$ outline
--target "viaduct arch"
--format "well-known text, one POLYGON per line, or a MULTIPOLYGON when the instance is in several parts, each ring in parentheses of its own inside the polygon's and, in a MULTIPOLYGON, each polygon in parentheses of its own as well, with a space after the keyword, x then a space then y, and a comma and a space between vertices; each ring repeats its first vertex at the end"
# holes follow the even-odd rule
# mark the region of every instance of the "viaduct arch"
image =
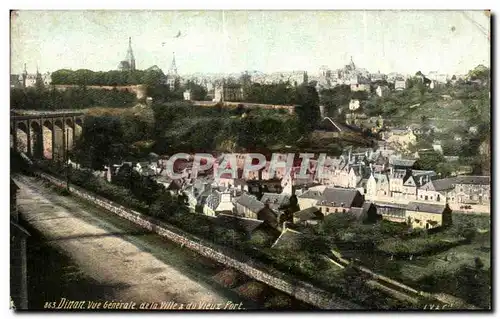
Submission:
POLYGON ((85 116, 83 112, 64 111, 52 112, 23 111, 11 113, 10 122, 10 142, 11 148, 24 153, 33 158, 41 158, 50 159, 56 161, 64 161, 65 151, 73 148, 74 144, 81 136, 85 116))

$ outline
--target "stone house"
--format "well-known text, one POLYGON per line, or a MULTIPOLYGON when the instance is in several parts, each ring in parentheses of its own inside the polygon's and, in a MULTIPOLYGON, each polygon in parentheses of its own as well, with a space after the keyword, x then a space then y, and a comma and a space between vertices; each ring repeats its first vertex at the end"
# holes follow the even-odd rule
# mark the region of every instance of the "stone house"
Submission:
POLYGON ((373 198, 377 196, 377 180, 372 172, 366 183, 366 190, 365 197, 368 198, 373 198))
POLYGON ((363 165, 356 164, 358 165, 351 165, 350 168, 348 178, 347 188, 356 188, 357 186, 363 178, 363 176, 364 170, 363 165))
POLYGON ((454 178, 454 184, 455 186, 454 191, 450 194, 455 198, 454 202, 458 203, 475 204, 489 204, 490 200, 490 196, 491 188, 490 189, 491 181, 490 176, 459 176, 454 178))
POLYGON ((277 179, 272 179, 270 180, 247 180, 245 189, 247 189, 248 193, 255 196, 260 199, 263 193, 281 193, 283 190, 281 180, 277 179))
POLYGON ((416 182, 414 176, 410 175, 404 179, 403 184, 402 191, 402 195, 405 199, 414 200, 417 198, 417 188, 420 186, 417 184, 418 178, 416 182))
POLYGON ((389 157, 384 156, 381 151, 378 151, 377 153, 373 155, 371 165, 371 169, 372 169, 374 173, 382 173, 386 172, 389 168, 390 163, 389 158, 389 157))
POLYGON ((366 197, 371 198, 390 197, 389 178, 387 174, 372 173, 367 181, 366 188, 366 197))
POLYGON ((203 207, 205 203, 207 198, 211 195, 212 191, 212 186, 209 182, 202 180, 196 180, 195 183, 186 186, 181 190, 187 197, 187 202, 192 211, 197 210, 203 213, 203 207))
POLYGON ((258 219, 258 214, 261 210, 265 208, 265 205, 261 202, 254 196, 243 193, 235 202, 236 211, 235 213, 237 216, 249 218, 258 219))
POLYGON ((373 202, 377 209, 377 213, 381 215, 383 219, 394 222, 402 223, 406 223, 406 205, 395 203, 379 201, 373 201, 373 202))
POLYGON ((421 186, 418 190, 418 200, 422 201, 437 202, 442 202, 442 203, 446 202, 449 195, 454 188, 454 182, 453 184, 454 179, 450 178, 443 179, 431 180, 425 184, 421 186))
POLYGON ((234 102, 242 101, 243 99, 243 88, 241 85, 237 84, 224 84, 222 85, 218 85, 214 90, 214 97, 213 101, 215 102, 236 101, 234 102))
POLYGON ((284 209, 289 205, 291 196, 287 194, 268 193, 264 193, 260 200, 265 205, 273 210, 278 211, 280 211, 284 209))
POLYGON ((428 182, 419 189, 419 200, 434 202, 444 202, 454 204, 488 205, 490 202, 490 176, 456 176, 458 177, 434 180, 428 182))
POLYGON ((406 208, 406 213, 407 223, 413 228, 419 228, 430 229, 443 226, 444 227, 451 225, 452 221, 452 211, 448 205, 441 205, 426 203, 414 202, 410 202, 406 208))
POLYGON ((359 191, 351 189, 335 188, 326 188, 323 194, 316 204, 316 207, 320 208, 320 211, 326 216, 331 213, 349 212, 352 207, 362 207, 364 202, 364 198, 359 191))
POLYGON ((250 195, 244 193, 234 202, 236 210, 235 211, 236 216, 262 220, 272 227, 276 229, 280 227, 279 222, 279 218, 278 214, 261 202, 254 196, 250 195))
POLYGON ((404 198, 405 190, 404 183, 406 179, 410 176, 407 170, 395 169, 389 173, 389 185, 390 197, 400 198, 404 198))
POLYGON ((350 175, 350 166, 348 162, 343 158, 338 159, 333 159, 330 166, 328 168, 325 173, 327 180, 325 184, 334 186, 348 188, 350 181, 355 180, 354 172, 350 175))
POLYGON ((321 212, 319 208, 312 206, 294 213, 293 216, 293 220, 294 224, 307 225, 316 225, 321 222, 324 218, 324 216, 321 212))
POLYGON ((361 207, 352 207, 350 211, 350 215, 351 213, 355 218, 357 222, 364 223, 374 223, 379 220, 382 219, 382 215, 378 214, 376 206, 373 203, 369 202, 364 202, 363 206, 361 207))
POLYGON ((203 209, 203 214, 205 215, 214 217, 222 213, 229 214, 233 214, 234 205, 231 201, 232 197, 230 192, 222 192, 218 190, 213 190, 211 194, 207 198, 204 204, 203 209))
POLYGON ((323 191, 315 190, 308 190, 297 196, 298 204, 300 209, 303 210, 311 207, 315 207, 318 201, 322 197, 323 193, 323 191))
POLYGON ((405 198, 409 199, 414 200, 418 199, 418 189, 425 184, 431 180, 437 174, 433 171, 411 170, 410 169, 409 174, 404 181, 403 186, 403 193, 405 198))

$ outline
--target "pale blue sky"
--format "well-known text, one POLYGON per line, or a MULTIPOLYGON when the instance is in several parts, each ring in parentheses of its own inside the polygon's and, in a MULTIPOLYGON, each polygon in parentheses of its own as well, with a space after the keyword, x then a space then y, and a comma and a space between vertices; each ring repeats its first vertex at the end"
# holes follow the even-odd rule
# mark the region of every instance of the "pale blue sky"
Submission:
POLYGON ((248 70, 258 70, 264 72, 302 70, 317 73, 321 65, 339 68, 348 63, 351 55, 356 64, 371 71, 413 73, 419 70, 423 72, 436 71, 449 74, 464 73, 479 64, 490 65, 490 41, 481 31, 481 27, 489 32, 489 18, 481 11, 462 12, 458 11, 224 11, 146 11, 20 11, 11 21, 11 72, 19 73, 26 62, 30 72, 38 66, 41 72, 52 71, 63 68, 75 69, 108 70, 116 69, 119 61, 125 58, 129 37, 131 35, 137 68, 144 69, 155 64, 166 71, 170 65, 173 51, 175 51, 178 70, 182 74, 198 72, 238 72, 248 70), (179 30, 183 33, 179 39, 173 39, 179 30))

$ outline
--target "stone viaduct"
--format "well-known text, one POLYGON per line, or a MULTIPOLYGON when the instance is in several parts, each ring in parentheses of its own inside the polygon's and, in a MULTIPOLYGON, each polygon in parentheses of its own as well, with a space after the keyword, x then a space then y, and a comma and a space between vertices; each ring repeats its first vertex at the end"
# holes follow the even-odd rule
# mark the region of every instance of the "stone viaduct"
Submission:
POLYGON ((64 161, 65 151, 72 149, 76 140, 81 136, 84 117, 84 113, 75 111, 59 111, 11 111, 10 122, 10 147, 31 157, 36 158, 44 158, 56 161, 64 161))

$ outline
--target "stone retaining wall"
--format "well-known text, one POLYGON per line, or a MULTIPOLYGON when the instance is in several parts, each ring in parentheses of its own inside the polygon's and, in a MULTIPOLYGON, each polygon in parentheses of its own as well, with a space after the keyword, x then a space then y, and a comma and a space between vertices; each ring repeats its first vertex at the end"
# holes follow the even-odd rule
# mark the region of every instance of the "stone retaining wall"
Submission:
MULTIPOLYGON (((93 203, 113 213, 157 234, 194 251, 202 255, 241 272, 248 276, 290 295, 297 299, 322 309, 360 309, 360 306, 339 298, 331 293, 315 287, 308 283, 290 278, 283 274, 269 274, 275 271, 270 271, 267 267, 252 260, 241 261, 242 258, 236 257, 228 252, 226 248, 220 247, 204 242, 200 239, 179 229, 150 217, 129 209, 75 186, 70 185, 70 192, 77 196, 93 203)), ((66 187, 65 182, 44 173, 40 173, 39 176, 48 181, 61 187, 66 187)))

